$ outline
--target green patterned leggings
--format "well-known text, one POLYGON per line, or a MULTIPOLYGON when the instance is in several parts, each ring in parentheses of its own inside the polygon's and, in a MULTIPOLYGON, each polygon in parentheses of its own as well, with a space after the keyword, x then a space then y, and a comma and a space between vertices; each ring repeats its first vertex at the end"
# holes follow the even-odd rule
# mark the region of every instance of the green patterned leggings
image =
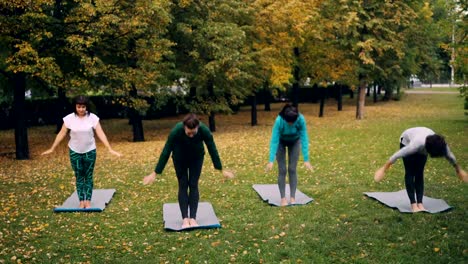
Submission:
POLYGON ((96 149, 95 149, 83 154, 75 152, 70 149, 69 151, 72 168, 74 170, 76 179, 76 188, 78 196, 80 201, 91 200, 93 189, 93 175, 94 167, 96 159, 96 149))

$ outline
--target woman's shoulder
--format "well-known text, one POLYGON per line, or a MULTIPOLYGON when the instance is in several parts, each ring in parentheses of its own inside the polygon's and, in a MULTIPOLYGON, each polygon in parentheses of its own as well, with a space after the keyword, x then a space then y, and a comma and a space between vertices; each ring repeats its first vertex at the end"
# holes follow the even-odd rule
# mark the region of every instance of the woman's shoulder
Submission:
POLYGON ((62 119, 65 120, 71 120, 76 118, 76 114, 75 113, 71 113, 67 115, 62 119))
POLYGON ((94 121, 99 121, 99 117, 95 114, 90 112, 88 116, 88 118, 89 118, 94 121))

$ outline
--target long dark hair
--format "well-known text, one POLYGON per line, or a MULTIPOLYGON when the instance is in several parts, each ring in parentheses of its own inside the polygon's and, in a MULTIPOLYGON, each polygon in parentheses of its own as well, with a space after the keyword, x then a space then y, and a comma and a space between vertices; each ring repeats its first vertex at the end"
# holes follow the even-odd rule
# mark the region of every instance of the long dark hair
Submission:
POLYGON ((288 103, 283 108, 279 113, 279 114, 286 122, 291 123, 292 123, 296 121, 299 115, 298 108, 288 103))
POLYGON ((90 105, 88 97, 81 95, 79 95, 75 97, 73 101, 74 101, 73 107, 74 106, 73 110, 76 116, 78 114, 76 110, 76 105, 85 105, 87 113, 88 116, 90 113, 90 105))

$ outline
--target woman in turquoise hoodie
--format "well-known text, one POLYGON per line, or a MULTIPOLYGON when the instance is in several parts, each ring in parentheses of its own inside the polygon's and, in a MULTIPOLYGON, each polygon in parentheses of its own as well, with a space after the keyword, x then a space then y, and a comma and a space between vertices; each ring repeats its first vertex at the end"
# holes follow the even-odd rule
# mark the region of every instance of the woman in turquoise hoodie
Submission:
POLYGON ((309 150, 308 145, 309 143, 306 122, 304 116, 298 112, 297 108, 289 104, 286 104, 281 111, 275 121, 272 131, 272 136, 270 144, 270 149, 269 162, 267 166, 267 171, 272 169, 275 156, 278 163, 278 185, 281 197, 281 206, 289 205, 285 196, 286 178, 286 174, 289 173, 290 195, 290 203, 295 204, 295 196, 297 185, 297 174, 296 169, 299 157, 300 149, 300 145, 302 150, 304 161, 304 165, 311 171, 312 167, 309 161, 309 150), (288 167, 286 167, 286 148, 288 155, 288 167))

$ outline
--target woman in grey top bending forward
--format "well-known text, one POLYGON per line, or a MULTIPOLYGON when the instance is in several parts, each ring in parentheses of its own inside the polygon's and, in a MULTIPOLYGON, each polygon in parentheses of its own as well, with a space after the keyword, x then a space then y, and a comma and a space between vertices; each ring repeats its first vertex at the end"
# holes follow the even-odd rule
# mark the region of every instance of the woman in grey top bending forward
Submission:
POLYGON ((400 137, 400 150, 393 154, 383 167, 377 170, 374 176, 376 182, 381 181, 385 175, 385 171, 398 159, 402 157, 405 169, 405 185, 411 204, 412 212, 424 211, 423 201, 424 183, 424 169, 427 159, 428 154, 432 157, 444 157, 453 165, 460 180, 467 182, 468 178, 467 173, 459 167, 453 154, 442 136, 436 134, 431 129, 424 127, 416 127, 405 130, 400 137))

